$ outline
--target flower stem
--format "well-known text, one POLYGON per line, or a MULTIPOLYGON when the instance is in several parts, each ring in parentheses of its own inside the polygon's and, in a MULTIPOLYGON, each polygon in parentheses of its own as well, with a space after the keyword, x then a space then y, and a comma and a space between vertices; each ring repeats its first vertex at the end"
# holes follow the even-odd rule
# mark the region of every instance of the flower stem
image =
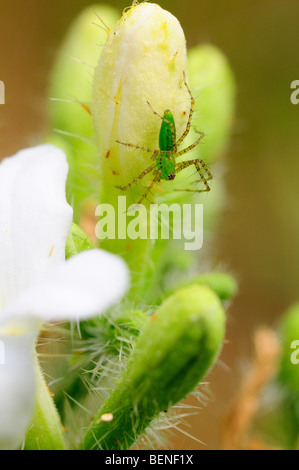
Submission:
POLYGON ((35 358, 36 394, 36 404, 33 419, 26 435, 24 450, 65 450, 66 447, 59 415, 49 391, 37 358, 35 358))

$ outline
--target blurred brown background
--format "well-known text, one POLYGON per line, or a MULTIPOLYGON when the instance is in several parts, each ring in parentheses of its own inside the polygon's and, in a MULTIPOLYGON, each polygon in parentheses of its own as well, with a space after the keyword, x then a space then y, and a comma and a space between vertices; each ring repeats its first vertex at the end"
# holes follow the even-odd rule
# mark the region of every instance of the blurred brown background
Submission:
MULTIPOLYGON (((240 292, 230 309, 227 337, 229 341, 224 348, 220 363, 213 371, 210 378, 214 399, 199 415, 189 420, 193 427, 191 432, 213 449, 219 446, 219 421, 237 386, 242 367, 250 353, 251 332, 260 324, 274 325, 285 308, 298 298, 299 232, 298 204, 299 198, 299 131, 299 107, 290 103, 290 83, 299 78, 298 29, 299 3, 292 0, 228 0, 224 1, 192 0, 160 0, 160 5, 173 13, 182 23, 189 46, 209 42, 218 46, 226 53, 235 74, 238 87, 236 123, 230 147, 226 157, 227 165, 226 182, 229 202, 217 232, 214 247, 215 263, 220 262, 239 278, 240 292)), ((0 79, 6 84, 6 104, 0 107, 0 158, 9 155, 26 146, 40 142, 46 133, 47 80, 55 52, 68 25, 81 8, 94 2, 87 0, 43 0, 11 1, 0 0, 0 79)), ((173 440, 173 446, 180 449, 205 448, 182 435, 173 440)), ((121 11, 130 2, 106 0, 121 11)))

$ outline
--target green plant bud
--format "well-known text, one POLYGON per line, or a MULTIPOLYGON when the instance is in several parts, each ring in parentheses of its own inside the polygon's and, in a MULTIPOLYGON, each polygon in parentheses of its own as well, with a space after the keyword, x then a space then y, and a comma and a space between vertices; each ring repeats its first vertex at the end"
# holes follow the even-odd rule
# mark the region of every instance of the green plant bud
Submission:
POLYGON ((108 26, 114 26, 118 18, 117 12, 114 8, 104 5, 91 5, 82 12, 75 20, 67 32, 64 40, 60 48, 53 67, 50 85, 50 96, 55 99, 67 100, 74 101, 74 103, 67 103, 54 101, 51 106, 51 116, 53 127, 73 133, 77 133, 83 137, 88 134, 92 136, 92 128, 90 115, 82 108, 81 104, 89 105, 92 97, 91 76, 96 65, 100 51, 100 47, 106 40, 107 33, 101 23, 99 18, 102 18, 108 26))
MULTIPOLYGON (((204 144, 202 150, 202 157, 206 163, 211 162, 220 156, 225 150, 229 141, 233 120, 235 105, 235 84, 234 77, 227 60, 223 53, 216 47, 209 45, 193 47, 188 54, 188 65, 190 82, 195 98, 195 116, 193 124, 196 129, 205 133, 204 144)), ((192 132, 190 138, 191 140, 196 138, 197 134, 192 132)))
MULTIPOLYGON (((215 292, 221 301, 231 300, 237 293, 238 287, 237 282, 234 277, 227 273, 215 272, 211 272, 213 273, 200 274, 192 278, 183 284, 179 285, 179 288, 190 286, 196 284, 208 287, 215 292)), ((174 293, 174 290, 170 291, 174 293)), ((170 295, 170 292, 167 294, 170 295)))
POLYGON ((106 41, 107 33, 101 19, 110 27, 114 26, 118 18, 117 10, 109 6, 96 4, 88 7, 75 19, 68 31, 56 57, 51 76, 49 94, 52 100, 50 104, 50 124, 53 131, 48 140, 64 149, 63 139, 68 146, 68 158, 71 169, 69 180, 73 195, 72 204, 76 213, 80 208, 80 204, 90 193, 91 180, 93 182, 96 163, 96 150, 93 142, 94 134, 91 116, 89 112, 89 108, 92 95, 92 78, 102 45, 106 41), (57 139, 57 132, 62 132, 61 139, 57 139))
POLYGON ((158 414, 186 397, 198 384, 206 374, 218 355, 223 342, 225 327, 225 315, 218 297, 206 286, 194 285, 180 290, 166 300, 157 311, 149 320, 138 339, 133 352, 129 360, 127 370, 99 413, 95 418, 85 437, 84 449, 129 449, 158 414), (102 418, 107 415, 114 417, 108 423, 102 418))
POLYGON ((231 300, 237 293, 238 289, 238 285, 236 279, 228 273, 214 272, 213 273, 201 274, 191 279, 184 286, 195 284, 203 285, 207 286, 215 292, 218 296, 221 301, 231 300))

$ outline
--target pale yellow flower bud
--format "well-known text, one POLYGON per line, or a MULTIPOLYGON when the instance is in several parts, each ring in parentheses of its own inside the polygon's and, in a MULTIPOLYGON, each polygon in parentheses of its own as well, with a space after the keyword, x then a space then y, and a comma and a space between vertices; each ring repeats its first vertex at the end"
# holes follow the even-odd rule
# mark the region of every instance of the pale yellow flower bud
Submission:
MULTIPOLYGON (((120 191, 113 188, 118 185, 126 185, 152 164, 151 153, 121 145, 116 140, 152 149, 159 149, 158 138, 162 121, 152 110, 162 115, 167 108, 174 116, 178 138, 182 134, 186 127, 190 105, 190 98, 184 82, 183 75, 186 71, 186 44, 184 34, 179 22, 174 16, 155 4, 143 3, 131 7, 122 17, 114 29, 108 32, 107 41, 103 48, 95 74, 92 108, 103 181, 102 201, 107 202, 120 191)), ((145 179, 131 187, 127 194, 129 203, 136 202, 145 189, 144 185, 152 180, 153 176, 149 174, 145 179)))

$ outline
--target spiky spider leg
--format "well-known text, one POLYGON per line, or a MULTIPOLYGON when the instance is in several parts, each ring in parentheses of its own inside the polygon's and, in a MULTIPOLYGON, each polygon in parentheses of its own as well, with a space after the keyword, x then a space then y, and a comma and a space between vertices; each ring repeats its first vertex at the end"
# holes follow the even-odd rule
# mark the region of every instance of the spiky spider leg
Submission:
POLYGON ((192 165, 194 165, 196 169, 200 176, 200 180, 203 181, 204 185, 205 185, 205 189, 199 190, 186 189, 182 190, 178 189, 174 189, 177 191, 198 192, 206 192, 210 191, 210 188, 208 184, 208 181, 212 179, 212 176, 202 159, 196 158, 198 159, 184 161, 177 164, 176 168, 176 172, 178 173, 188 167, 192 165), (201 165, 208 175, 208 178, 205 177, 201 169, 200 165, 201 165))
MULTIPOLYGON (((152 160, 156 160, 157 156, 160 155, 169 154, 169 152, 167 151, 156 150, 147 148, 133 144, 129 143, 127 143, 116 140, 116 142, 124 146, 130 147, 136 149, 137 149, 151 153, 152 153, 152 156, 150 157, 152 160)), ((137 179, 141 179, 139 178, 137 177, 137 179)))
POLYGON ((202 132, 200 132, 200 136, 194 143, 182 150, 178 152, 176 152, 175 157, 176 158, 187 153, 197 146, 200 142, 205 136, 206 135, 202 132))
POLYGON ((136 183, 144 177, 149 173, 153 171, 155 167, 155 165, 152 165, 149 167, 136 177, 130 182, 127 185, 123 186, 116 186, 116 188, 117 188, 124 191, 128 189, 134 184, 136 183))
POLYGON ((176 143, 177 148, 183 141, 186 138, 190 131, 193 114, 195 103, 195 101, 191 91, 188 85, 186 79, 186 75, 184 71, 183 73, 184 79, 184 83, 187 90, 189 94, 191 102, 190 110, 188 120, 185 131, 176 143))
MULTIPOLYGON (((197 146, 204 137, 206 135, 202 132, 200 132, 200 137, 192 144, 186 148, 180 151, 175 154, 175 158, 176 158, 187 153, 197 146)), ((203 160, 199 159, 196 160, 199 161, 201 165, 207 174, 209 178, 205 178, 206 182, 214 178, 213 177, 203 160)), ((190 160, 191 162, 195 160, 190 160)), ((189 161, 188 159, 187 162, 189 161)), ((181 162, 184 163, 186 162, 181 162)))
POLYGON ((116 140, 116 142, 124 146, 130 147, 136 149, 137 149, 151 153, 153 153, 157 152, 156 150, 147 148, 133 144, 129 143, 122 142, 118 140, 116 140))
POLYGON ((160 172, 157 172, 153 174, 155 175, 153 179, 149 185, 145 192, 142 196, 137 203, 137 204, 141 204, 141 203, 147 196, 150 192, 154 185, 160 181, 160 172))

